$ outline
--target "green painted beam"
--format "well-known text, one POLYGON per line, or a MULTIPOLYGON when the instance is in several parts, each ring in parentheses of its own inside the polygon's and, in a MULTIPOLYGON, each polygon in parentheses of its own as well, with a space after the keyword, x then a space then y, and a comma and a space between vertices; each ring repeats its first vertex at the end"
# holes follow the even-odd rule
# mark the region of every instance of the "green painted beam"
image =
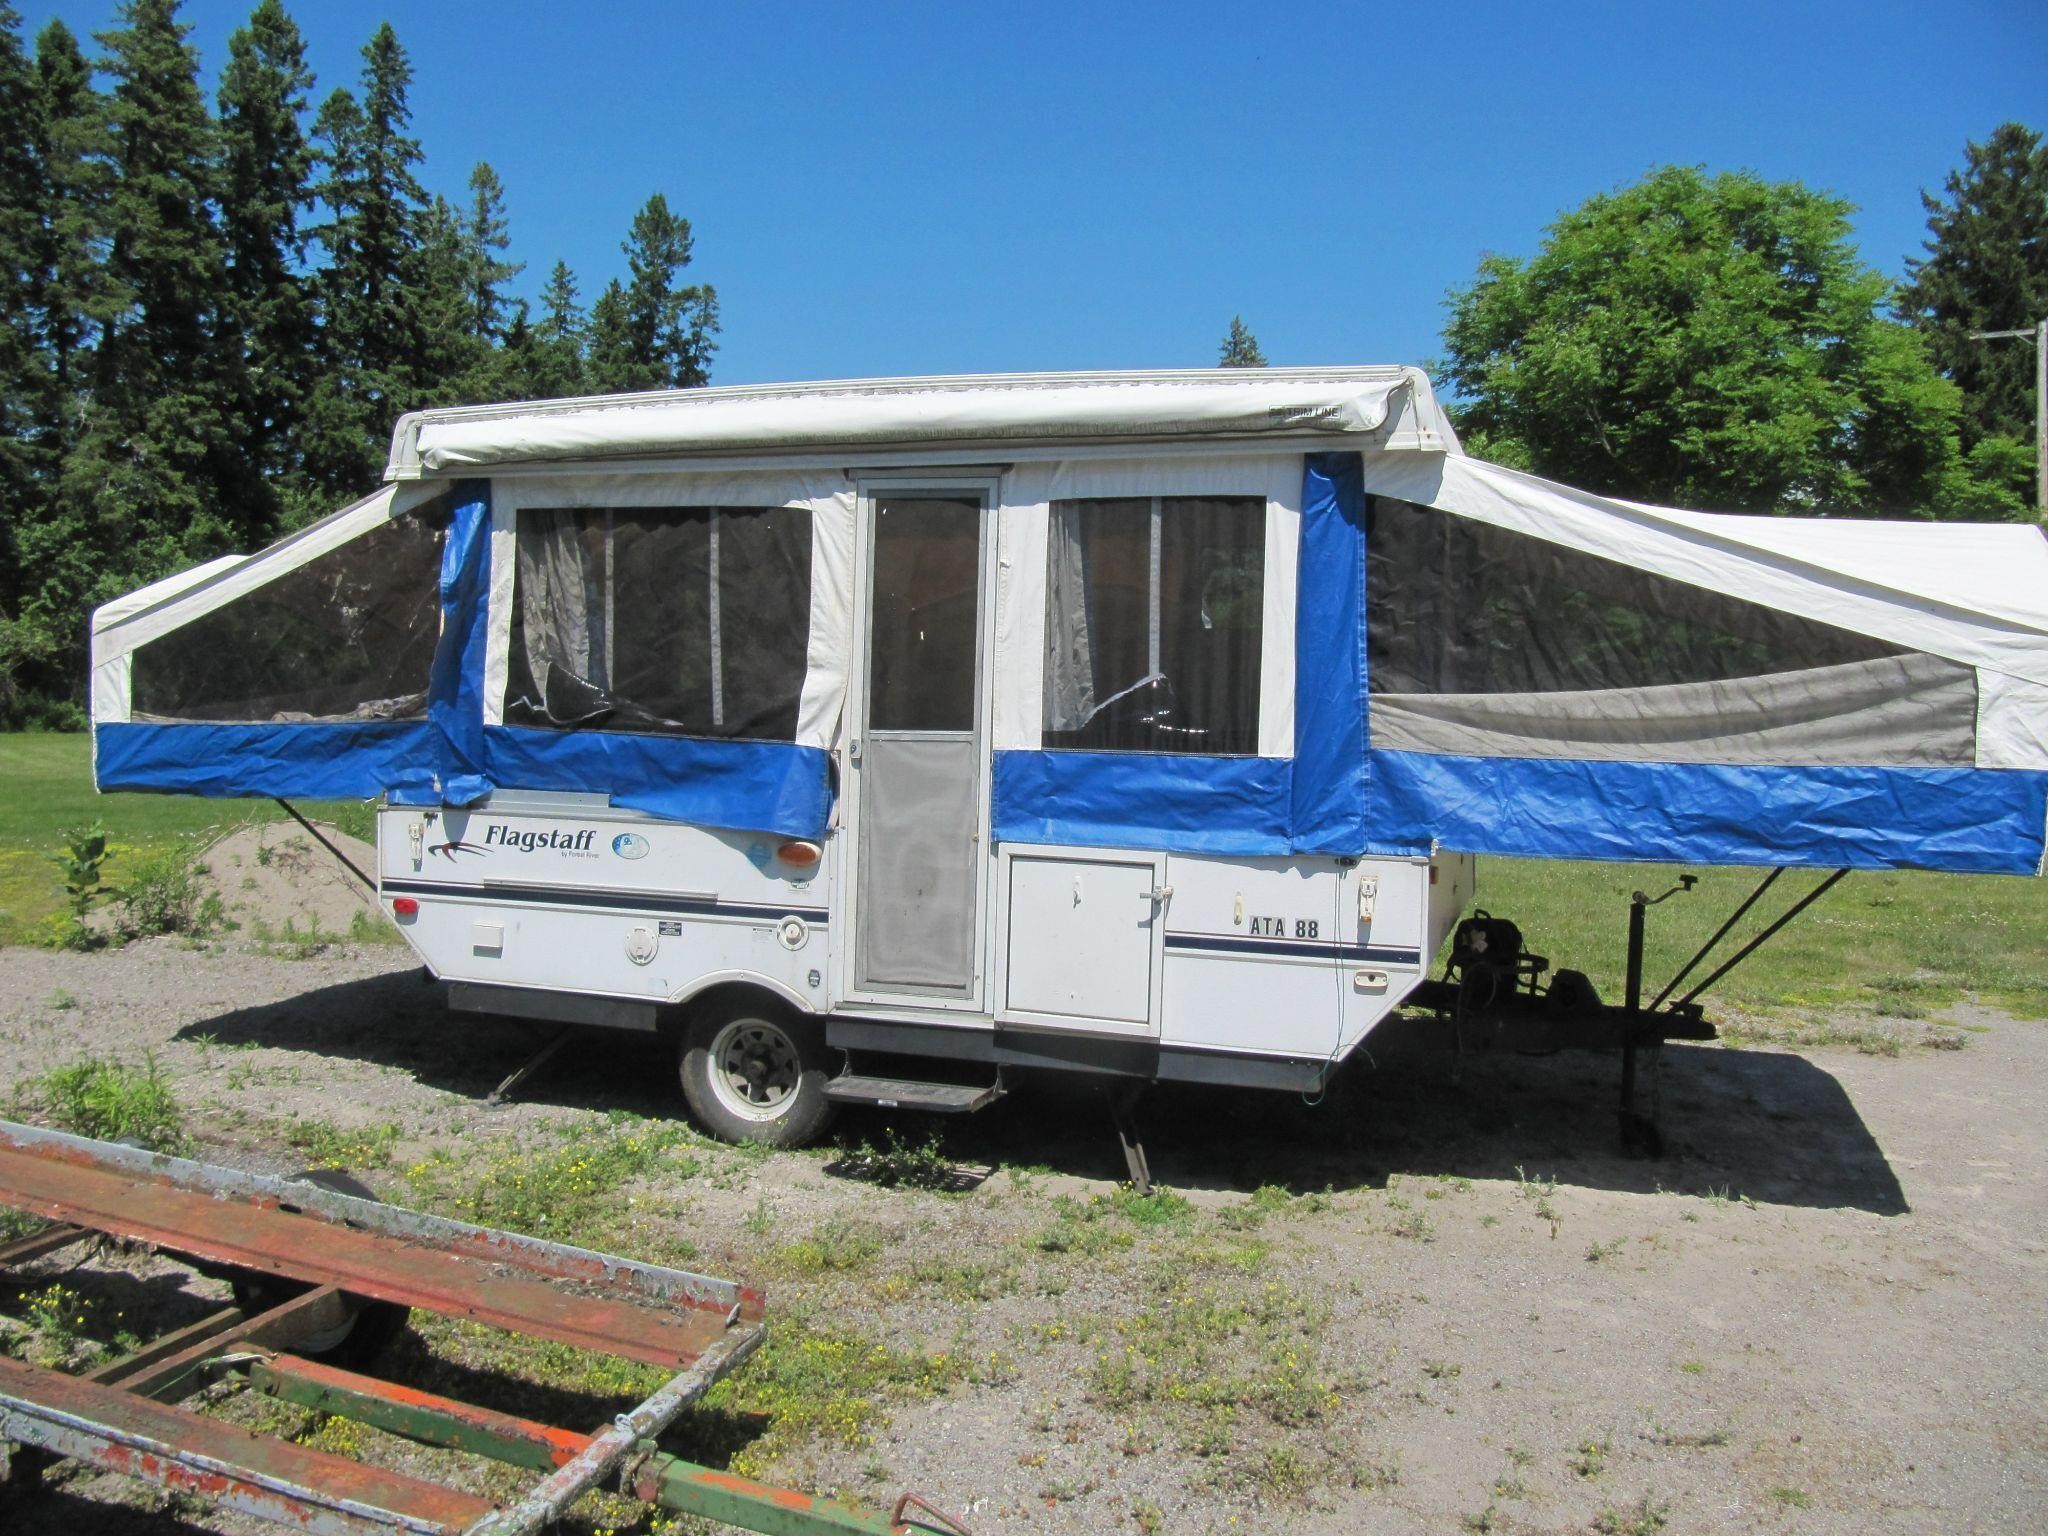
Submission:
POLYGON ((843 1504, 763 1484, 656 1452, 636 1477, 634 1491, 640 1498, 674 1512, 692 1514, 770 1536, 904 1536, 917 1530, 941 1530, 912 1523, 894 1525, 885 1513, 862 1511, 843 1504))

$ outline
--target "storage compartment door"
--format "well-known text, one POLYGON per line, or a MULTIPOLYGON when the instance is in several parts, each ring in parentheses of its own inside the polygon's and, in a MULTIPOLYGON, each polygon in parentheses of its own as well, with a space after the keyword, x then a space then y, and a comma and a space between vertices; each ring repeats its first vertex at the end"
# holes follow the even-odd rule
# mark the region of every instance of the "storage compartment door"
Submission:
POLYGON ((1006 914, 1008 933, 1004 1018, 1010 1021, 1127 1034, 1156 1032, 1160 941, 1165 899, 1161 886, 1164 859, 1021 850, 1007 854, 1006 914))

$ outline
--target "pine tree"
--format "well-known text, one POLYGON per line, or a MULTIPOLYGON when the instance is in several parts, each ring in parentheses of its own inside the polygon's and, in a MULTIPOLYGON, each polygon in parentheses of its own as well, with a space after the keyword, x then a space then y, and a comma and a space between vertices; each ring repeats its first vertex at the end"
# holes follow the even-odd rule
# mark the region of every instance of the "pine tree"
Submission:
POLYGON ((222 347, 244 358, 237 424, 242 453, 264 478, 257 519, 244 532, 250 544, 271 530, 276 492, 295 471, 298 433, 313 375, 314 312, 304 269, 305 239, 299 220, 312 206, 312 152, 301 124, 312 82, 302 37, 279 0, 260 0, 247 25, 232 36, 219 94, 219 123, 222 142, 222 229, 227 265, 222 347))
POLYGON ((325 175, 316 190, 330 217, 316 232, 328 259, 316 286, 321 306, 321 351, 325 366, 310 398, 304 435, 307 477, 332 499, 354 494, 373 480, 382 460, 381 445, 398 415, 416 395, 420 341, 404 291, 406 267, 418 240, 425 199, 413 168, 423 159, 418 141, 405 133, 411 119, 406 97, 411 68, 391 26, 384 22, 365 46, 361 100, 339 89, 323 103, 313 129, 325 175))
MULTIPOLYGON (((213 217, 215 134, 198 82, 198 62, 172 0, 127 0, 118 15, 124 26, 98 36, 108 53, 101 66, 112 77, 111 180, 106 201, 103 310, 91 377, 92 401, 61 478, 69 547, 26 552, 45 559, 47 578, 34 600, 52 622, 73 633, 86 606, 234 546, 237 509, 248 488, 228 430, 234 395, 218 349, 215 301, 225 281, 221 242, 213 217)), ((83 654, 73 652, 74 686, 82 678, 83 654)))
POLYGON ((401 266, 401 292, 407 330, 414 340, 413 353, 404 362, 405 391, 392 402, 400 408, 471 403, 487 398, 494 390, 493 373, 494 352, 488 339, 473 333, 474 297, 467 226, 462 215, 445 197, 435 196, 415 220, 416 238, 401 266))
POLYGON ((539 400, 581 394, 585 387, 584 351, 586 320, 579 302, 576 278, 565 262, 557 260, 542 294, 542 320, 535 330, 532 361, 528 371, 530 396, 539 400))
POLYGON ((1244 325, 1241 316, 1233 316, 1228 333, 1221 346, 1218 366, 1225 368, 1248 368, 1267 367, 1268 363, 1253 333, 1244 325))
POLYGON ((584 377, 586 387, 593 393, 618 393, 647 387, 648 367, 634 352, 626 291, 616 278, 610 281, 591 308, 587 330, 584 377))
POLYGON ((509 221, 504 210, 504 189, 499 177, 487 162, 478 163, 467 182, 472 197, 461 227, 471 335, 489 342, 503 336, 506 302, 502 288, 524 269, 524 264, 504 261, 499 254, 509 248, 509 221))
POLYGON ((109 181, 108 105, 92 86, 92 71, 74 36, 61 21, 51 21, 37 38, 33 124, 40 202, 31 275, 33 317, 48 368, 37 430, 47 472, 53 477, 74 440, 86 383, 87 348, 110 313, 106 310, 101 279, 102 232, 109 181))
POLYGON ((1985 143, 1968 145, 1966 165, 1946 177, 1944 200, 1922 193, 1930 234, 1924 259, 1908 259, 1909 281, 1901 296, 1902 311, 1926 336, 1933 361, 1965 391, 1965 443, 1990 435, 2031 438, 2034 424, 2033 355, 2024 345, 1970 341, 1969 331, 2032 327, 2048 314, 2048 145, 2033 131, 2010 121, 1997 128, 1985 143))
MULTIPOLYGON (((600 386, 612 391, 690 387, 707 384, 718 325, 716 291, 708 286, 677 286, 677 275, 692 262, 693 236, 688 220, 671 212, 662 193, 655 193, 635 216, 622 248, 628 259, 629 280, 620 297, 623 335, 619 344, 607 337, 607 381, 600 386)), ((599 328, 593 311, 593 339, 599 328)))
POLYGON ((34 323, 34 270, 42 182, 34 146, 35 76, 21 42, 19 14, 0 3, 0 721, 17 715, 16 674, 32 655, 31 636, 18 621, 22 593, 18 528, 36 515, 44 490, 37 463, 36 427, 49 368, 34 323))

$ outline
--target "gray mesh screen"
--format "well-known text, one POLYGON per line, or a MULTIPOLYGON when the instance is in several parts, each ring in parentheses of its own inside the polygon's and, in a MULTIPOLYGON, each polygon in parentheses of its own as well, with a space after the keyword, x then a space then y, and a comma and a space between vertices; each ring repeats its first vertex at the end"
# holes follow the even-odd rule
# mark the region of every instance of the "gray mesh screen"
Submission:
POLYGON ((1371 744, 1384 749, 1490 756, 1773 764, 1959 764, 1974 760, 1975 674, 1967 667, 1465 518, 1385 498, 1371 498, 1367 520, 1371 744))
POLYGON ((1046 748, 1247 756, 1257 751, 1263 610, 1265 503, 1261 498, 1168 498, 1069 500, 1052 506, 1048 542, 1044 742, 1046 748))
POLYGON ((386 522, 136 649, 132 660, 133 719, 227 722, 286 722, 419 719, 425 716, 430 671, 439 629, 438 585, 448 502, 444 498, 386 522))
POLYGON ((813 530, 807 508, 522 509, 519 513, 511 638, 504 717, 508 724, 779 741, 793 740, 808 655, 813 530))
POLYGON ((979 774, 978 749, 974 736, 905 738, 871 735, 865 743, 861 782, 857 958, 858 983, 863 989, 968 992, 972 986, 978 904, 975 883, 979 774))

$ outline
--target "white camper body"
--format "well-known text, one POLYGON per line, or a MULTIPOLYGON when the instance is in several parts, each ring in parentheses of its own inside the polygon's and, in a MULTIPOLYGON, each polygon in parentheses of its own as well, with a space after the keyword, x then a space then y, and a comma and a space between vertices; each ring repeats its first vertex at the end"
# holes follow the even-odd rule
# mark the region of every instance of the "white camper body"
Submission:
MULTIPOLYGON (((1422 984, 1475 891, 1474 854, 2037 873, 2048 851, 2048 548, 2039 528, 1718 516, 1603 498, 1467 458, 1419 370, 1339 368, 885 380, 678 392, 425 412, 399 422, 383 490, 255 556, 224 558, 103 607, 93 621, 95 770, 102 789, 379 799, 379 893, 407 940, 467 1012, 649 1030, 680 1022, 682 1086, 713 1130, 793 1141, 815 1132, 829 1100, 976 1108, 1010 1064, 1312 1092, 1418 986, 1457 1022, 1469 1000, 1422 984)), ((1582 982, 1549 986, 1510 923, 1471 928, 1452 962, 1486 996, 1579 1017, 1593 1041, 1649 1039, 1633 995, 1618 1018, 1582 982)))

